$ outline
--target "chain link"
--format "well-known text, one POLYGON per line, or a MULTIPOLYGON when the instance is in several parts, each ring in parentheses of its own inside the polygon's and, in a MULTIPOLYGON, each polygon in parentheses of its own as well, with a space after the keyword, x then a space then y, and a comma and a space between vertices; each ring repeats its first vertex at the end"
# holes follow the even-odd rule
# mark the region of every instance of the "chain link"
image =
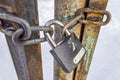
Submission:
POLYGON ((22 27, 24 30, 24 35, 22 37, 23 40, 29 39, 31 35, 32 32, 31 31, 30 26, 27 21, 23 19, 18 17, 11 14, 8 14, 0 13, 0 18, 1 20, 5 20, 9 22, 9 21, 15 23, 19 24, 21 28, 22 27))
POLYGON ((85 18, 83 14, 82 14, 78 16, 73 19, 68 23, 67 23, 63 29, 62 35, 65 35, 67 29, 68 29, 72 27, 77 24, 79 20, 83 20, 85 18))
MULTIPOLYGON (((20 38, 24 31, 24 29, 20 28, 22 29, 17 29, 12 35, 12 39, 13 43, 15 43, 17 45, 29 45, 41 43, 46 41, 46 39, 45 38, 41 38, 31 39, 23 40, 20 38)), ((31 28, 32 32, 45 31, 49 32, 52 36, 53 34, 53 29, 52 28, 48 28, 44 26, 33 26, 35 27, 32 26, 31 28)))
POLYGON ((12 39, 13 43, 17 45, 22 45, 20 46, 24 45, 28 45, 37 44, 43 42, 47 41, 46 40, 45 38, 41 38, 33 39, 25 40, 21 40, 20 37, 24 30, 22 29, 17 29, 12 35, 12 39))
MULTIPOLYGON (((103 26, 109 23, 111 19, 111 15, 108 11, 102 10, 93 9, 89 8, 83 8, 79 9, 76 13, 76 15, 79 15, 83 12, 91 13, 95 13, 99 14, 106 15, 106 17, 107 17, 105 21, 97 21, 99 22, 88 20, 80 20, 81 23, 87 24, 98 25, 103 26)), ((93 18, 94 18, 94 17, 93 16, 93 18)))
MULTIPOLYGON (((103 26, 109 23, 111 19, 111 15, 108 11, 102 10, 95 10, 88 8, 82 8, 78 10, 75 14, 76 16, 78 16, 73 19, 68 23, 67 23, 63 29, 62 35, 65 35, 66 30, 72 27, 77 23, 79 22, 79 23, 83 24, 92 25, 96 25, 103 26), (95 13, 105 15, 107 16, 106 20, 104 22, 102 21, 97 21, 99 22, 90 20, 85 20, 85 18, 83 14, 84 12, 91 13, 95 13)), ((93 16, 93 18, 94 18, 94 17, 93 16)))
MULTIPOLYGON (((32 32, 37 32, 39 31, 48 32, 51 36, 55 34, 53 34, 54 29, 52 27, 48 27, 48 25, 50 26, 52 25, 63 23, 57 20, 48 20, 50 21, 46 22, 51 24, 48 24, 47 27, 45 23, 45 26, 30 26, 30 25, 27 21, 12 14, 4 13, 5 9, 4 11, 0 13, 0 31, 4 33, 6 35, 12 37, 12 41, 17 45, 26 45, 37 44, 41 42, 45 42, 46 40, 46 36, 45 38, 31 39, 30 39, 32 32), (16 29, 12 23, 18 24, 20 27, 16 29)), ((63 31, 62 30, 62 35, 65 35, 67 32, 67 34, 69 33, 70 35, 69 30, 69 29, 74 27, 74 26, 78 24, 82 24, 83 22, 83 24, 98 25, 104 25, 108 24, 111 18, 111 14, 107 11, 103 10, 96 10, 88 8, 82 8, 78 10, 75 14, 76 17, 74 18, 68 23, 64 26, 65 25, 63 24, 62 24, 63 26, 61 26, 63 31), (85 16, 81 13, 85 13, 83 12, 91 13, 95 13, 100 14, 108 16, 107 17, 105 21, 99 21, 89 20, 85 20, 85 16)), ((94 19, 94 16, 93 17, 94 19)))

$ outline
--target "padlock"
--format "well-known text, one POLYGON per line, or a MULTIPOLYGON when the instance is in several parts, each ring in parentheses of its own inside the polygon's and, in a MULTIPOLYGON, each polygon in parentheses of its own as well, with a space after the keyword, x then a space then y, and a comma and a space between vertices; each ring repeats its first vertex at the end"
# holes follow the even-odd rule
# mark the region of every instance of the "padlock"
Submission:
MULTIPOLYGON (((66 32, 67 36, 63 37, 63 39, 59 42, 56 44, 48 32, 45 32, 44 34, 46 38, 46 39, 50 45, 50 46, 54 49, 50 50, 50 52, 53 56, 55 59, 66 73, 69 73, 73 71, 77 66, 84 55, 85 55, 86 51, 85 49, 80 42, 74 33, 71 33, 67 30, 66 32)), ((51 26, 52 21, 48 21, 50 22, 47 22, 45 26, 51 26)), ((64 26, 62 23, 58 25, 63 26, 64 26)), ((54 24, 56 21, 53 20, 54 24)))

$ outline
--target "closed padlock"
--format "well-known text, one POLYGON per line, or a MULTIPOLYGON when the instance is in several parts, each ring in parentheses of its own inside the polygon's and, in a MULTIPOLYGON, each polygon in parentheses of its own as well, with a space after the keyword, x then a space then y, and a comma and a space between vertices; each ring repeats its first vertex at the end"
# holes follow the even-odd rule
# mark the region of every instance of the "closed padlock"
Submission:
MULTIPOLYGON (((86 52, 85 48, 84 48, 74 33, 70 33, 67 29, 66 34, 68 34, 64 37, 63 38, 61 41, 56 44, 48 32, 45 32, 44 34, 46 38, 46 39, 53 49, 51 50, 50 51, 53 56, 55 59, 66 73, 70 73, 71 72, 75 69, 82 58, 85 54, 86 52)), ((51 26, 52 21, 50 21, 44 26, 51 26)), ((58 25, 63 26, 65 26, 61 23, 58 25)), ((53 21, 54 23, 57 21, 53 21)))

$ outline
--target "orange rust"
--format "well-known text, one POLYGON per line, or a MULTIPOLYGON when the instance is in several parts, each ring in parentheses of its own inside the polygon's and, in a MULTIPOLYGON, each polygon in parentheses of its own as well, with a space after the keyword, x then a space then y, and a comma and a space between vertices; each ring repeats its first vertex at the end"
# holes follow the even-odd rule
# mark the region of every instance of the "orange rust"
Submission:
POLYGON ((10 12, 13 13, 14 11, 14 9, 12 7, 1 4, 0 3, 0 7, 2 7, 6 9, 10 12))
POLYGON ((3 28, 1 24, 0 27, 1 30, 3 28))
POLYGON ((100 25, 101 26, 102 25, 103 26, 107 24, 108 24, 111 19, 111 14, 107 11, 99 9, 83 8, 81 9, 79 9, 76 13, 76 15, 80 15, 82 11, 83 12, 87 12, 89 15, 86 17, 88 17, 87 20, 80 20, 81 23, 87 24, 100 25), (105 16, 106 14, 107 18, 105 21, 101 21, 103 17, 104 14, 105 16), (90 21, 93 20, 94 19, 94 21, 90 21), (89 14, 89 13, 90 13, 91 14, 89 14))
POLYGON ((30 46, 26 47, 29 48, 25 50, 29 50, 27 53, 27 59, 29 60, 28 67, 29 65, 30 74, 32 78, 32 79, 39 80, 43 80, 42 77, 41 68, 42 70, 41 59, 41 54, 37 52, 40 51, 41 51, 40 45, 33 45, 35 46, 30 46))
POLYGON ((92 14, 90 14, 88 15, 89 19, 91 17, 99 18, 103 18, 103 16, 101 15, 99 15, 96 13, 92 14))
MULTIPOLYGON (((87 52, 84 58, 81 63, 80 65, 79 63, 79 65, 76 72, 75 80, 86 80, 87 78, 88 73, 89 69, 92 59, 93 55, 97 40, 99 34, 100 26, 101 25, 92 25, 88 24, 90 25, 85 25, 84 33, 83 36, 82 43, 85 47, 87 52)), ((91 6, 94 7, 99 7, 103 10, 104 10, 107 4, 108 0, 90 0, 89 4, 90 8, 91 6)), ((101 18, 102 20, 103 16, 104 15, 92 13, 88 13, 87 15, 87 19, 88 19, 94 16, 98 18, 101 18)))
POLYGON ((81 29, 80 25, 82 24, 78 24, 75 29, 74 32, 79 39, 80 36, 81 29))
MULTIPOLYGON (((86 0, 55 0, 55 18, 61 21, 65 24, 69 22, 69 19, 66 19, 65 16, 68 16, 75 15, 75 12, 80 8, 86 7, 85 6, 85 4, 86 0)), ((54 80, 73 80, 74 74, 73 72, 69 74, 64 73, 64 72, 61 68, 57 63, 55 63, 56 67, 55 65, 55 70, 54 70, 56 74, 54 74, 55 76, 54 75, 54 80)), ((80 27, 76 27, 74 30, 74 31, 78 38, 80 37, 81 28, 81 24, 78 24, 80 25, 76 25, 80 27)))
POLYGON ((17 12, 21 12, 21 13, 19 13, 21 17, 25 17, 24 16, 23 14, 20 14, 24 11, 24 8, 22 4, 24 4, 19 0, 18 0, 19 6, 19 11, 17 12))
MULTIPOLYGON (((34 58, 31 58, 30 62, 28 63, 30 64, 29 68, 31 72, 30 71, 32 78, 32 79, 39 80, 40 80, 41 75, 42 76, 40 71, 39 71, 39 67, 43 68, 42 67, 39 62, 39 65, 38 63, 38 59, 34 58), (33 68, 34 66, 34 70, 33 68), (38 71, 36 71, 37 69, 38 71)), ((42 78, 41 77, 41 79, 42 79, 42 78)))
MULTIPOLYGON (((8 45, 10 46, 11 55, 12 55, 14 62, 16 69, 18 77, 19 80, 28 80, 28 79, 31 80, 43 80, 42 67, 41 52, 40 44, 28 46, 21 46, 23 51, 20 51, 19 48, 17 48, 18 50, 13 49, 11 43, 12 43, 11 41, 10 43, 11 39, 12 38, 6 37, 8 42, 9 42, 8 45), (11 54, 15 54, 15 53, 13 52, 18 51, 18 53, 25 52, 27 61, 27 64, 26 64, 28 67, 29 73, 23 73, 23 75, 20 74, 23 72, 19 71, 19 66, 17 66, 18 62, 17 64, 17 60, 14 60, 17 58, 14 58, 15 56, 11 54), (24 79, 20 76, 22 76, 25 75, 24 77, 27 77, 25 78, 24 79), (30 79, 28 77, 29 75, 30 77, 30 79)), ((24 0, 0 0, 0 6, 6 8, 8 10, 13 12, 18 16, 27 20, 30 24, 31 25, 38 25, 38 17, 37 4, 37 0, 30 0, 32 1, 24 0)), ((39 34, 37 33, 33 33, 31 37, 32 38, 38 38, 39 36, 39 34)), ((15 25, 16 27, 16 24, 12 24, 15 25)), ((20 67, 22 68, 21 65, 20 67)))

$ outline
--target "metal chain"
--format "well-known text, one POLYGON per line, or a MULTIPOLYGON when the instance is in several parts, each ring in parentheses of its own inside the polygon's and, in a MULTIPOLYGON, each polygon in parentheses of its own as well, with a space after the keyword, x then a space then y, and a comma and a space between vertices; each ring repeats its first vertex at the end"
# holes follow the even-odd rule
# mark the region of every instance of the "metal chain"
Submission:
MULTIPOLYGON (((46 39, 46 35, 45 38, 39 38, 41 39, 37 38, 39 39, 25 40, 20 40, 20 37, 23 32, 23 29, 19 29, 17 30, 13 33, 12 38, 13 43, 14 43, 18 45, 29 45, 41 43, 46 41, 47 37, 46 39)), ((62 24, 63 23, 57 20, 52 19, 54 20, 50 20, 44 25, 46 26, 42 26, 38 27, 37 26, 31 27, 31 29, 33 32, 38 31, 42 31, 48 33, 49 33, 50 36, 53 36, 54 29, 51 27, 49 26, 53 25, 58 24, 56 25, 61 25, 60 28, 63 28, 65 26, 62 24)))
POLYGON ((21 38, 24 40, 29 39, 31 35, 32 32, 31 31, 30 26, 27 21, 23 19, 18 17, 11 14, 0 13, 0 19, 3 20, 9 21, 15 23, 19 24, 21 28, 22 27, 24 30, 24 36, 21 38))
MULTIPOLYGON (((0 31, 4 33, 6 35, 12 37, 12 40, 15 44, 20 45, 27 45, 36 44, 41 42, 45 42, 46 40, 46 38, 32 39, 32 40, 30 39, 32 32, 37 32, 39 31, 48 32, 52 37, 54 29, 50 27, 46 27, 46 25, 44 26, 30 26, 30 24, 25 20, 14 15, 10 14, 4 13, 4 10, 1 14, 0 12, 0 31), (14 25, 11 24, 13 23, 18 24, 20 27, 16 29, 15 29, 14 25), (4 23, 5 25, 2 24, 4 23), (22 38, 21 36, 22 34, 22 38)), ((76 17, 74 18, 68 23, 64 26, 62 26, 63 28, 62 35, 65 35, 67 31, 68 33, 69 31, 69 29, 75 27, 73 26, 79 23, 79 24, 81 23, 91 25, 91 24, 94 25, 104 25, 108 24, 111 18, 111 14, 107 11, 103 10, 95 10, 88 8, 81 8, 83 9, 79 9, 75 14, 76 17), (100 14, 108 16, 107 17, 105 21, 99 21, 85 20, 85 18, 83 14, 80 13, 85 13, 83 12, 91 13, 95 13, 100 14)), ((49 23, 53 25, 58 24, 59 26, 59 23, 63 23, 57 20, 51 20, 47 22, 51 22, 49 23)))
MULTIPOLYGON (((45 31, 46 31, 52 34, 53 30, 52 28, 44 26, 31 26, 30 28, 32 32, 45 31)), ((10 29, 2 27, 2 25, 0 25, 0 31, 6 35, 12 37, 12 34, 16 31, 13 27, 12 25, 10 29)), ((23 29, 24 30, 23 28, 19 28, 19 29, 23 29)), ((25 32, 23 32, 22 35, 25 35, 23 33, 25 32)), ((22 38, 21 37, 21 39, 22 39, 22 38)), ((27 40, 27 39, 26 38, 26 40, 27 40)))
POLYGON ((21 28, 22 29, 17 29, 12 35, 12 39, 13 43, 17 45, 22 45, 20 46, 25 45, 29 45, 36 44, 47 41, 44 39, 46 38, 39 38, 35 39, 21 40, 20 37, 24 30, 21 28))
MULTIPOLYGON (((0 30, 2 32, 6 35, 13 38, 12 39, 12 40, 14 44, 19 45, 28 45, 37 44, 43 42, 47 41, 46 40, 45 38, 31 39, 23 40, 21 39, 21 35, 23 35, 24 31, 24 29, 20 28, 14 31, 1 29, 0 30)), ((46 28, 48 27, 43 28, 43 26, 39 26, 41 27, 36 26, 35 28, 33 27, 31 27, 31 29, 33 32, 38 31, 48 31, 50 34, 50 31, 52 36, 52 33, 53 35, 52 30, 51 28, 46 28)))
MULTIPOLYGON (((76 15, 81 13, 81 12, 94 13, 105 15, 107 16, 105 17, 107 17, 105 21, 99 21, 97 22, 98 21, 85 20, 80 20, 81 23, 87 24, 98 25, 103 26, 109 23, 111 19, 111 14, 107 11, 103 10, 99 10, 95 9, 96 10, 89 8, 81 8, 83 9, 79 9, 76 13, 76 15)), ((93 16, 93 18, 94 18, 94 17, 93 16)))
MULTIPOLYGON (((78 22, 82 24, 93 25, 98 25, 103 26, 109 23, 111 19, 111 15, 108 11, 102 10, 95 10, 88 8, 82 8, 78 10, 77 11, 75 14, 76 16, 78 16, 73 19, 68 23, 67 23, 63 29, 63 30, 62 34, 65 35, 66 30, 67 30, 77 23, 78 23, 78 22), (107 16, 106 20, 104 22, 102 21, 97 21, 99 22, 90 20, 85 20, 85 18, 83 14, 81 14, 85 12, 90 13, 95 13, 105 15, 107 16)), ((94 18, 94 17, 93 16, 93 18, 94 18)))

